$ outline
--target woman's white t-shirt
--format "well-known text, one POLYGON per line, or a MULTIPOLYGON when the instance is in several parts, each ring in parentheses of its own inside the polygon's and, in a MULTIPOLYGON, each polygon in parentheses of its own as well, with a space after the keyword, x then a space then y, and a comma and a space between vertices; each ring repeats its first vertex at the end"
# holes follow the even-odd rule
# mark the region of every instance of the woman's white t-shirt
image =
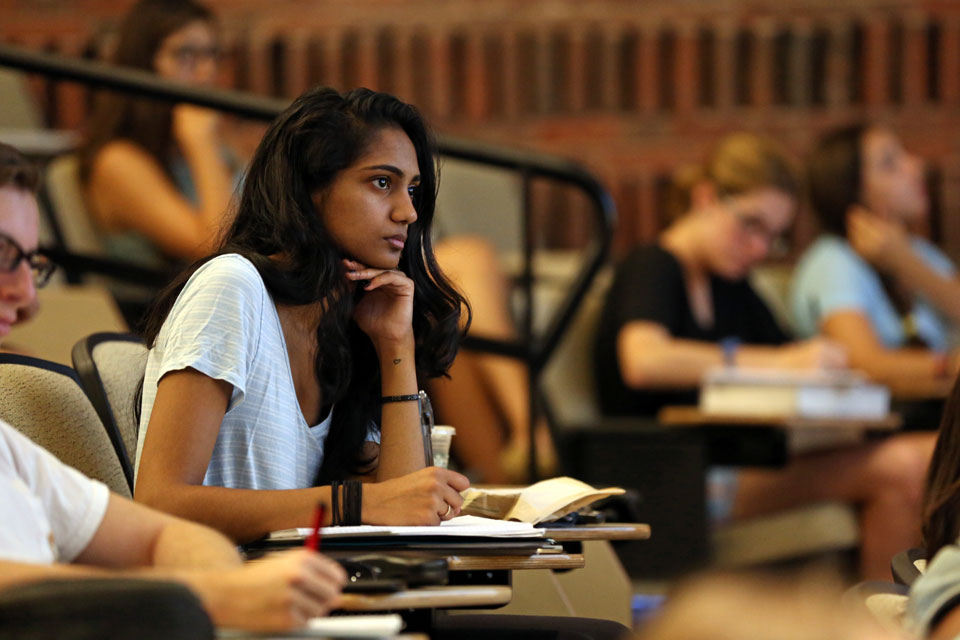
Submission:
POLYGON ((233 389, 204 479, 204 485, 248 489, 295 489, 313 486, 323 459, 324 443, 330 427, 333 411, 318 425, 308 425, 301 412, 293 382, 287 348, 275 304, 254 264, 238 254, 225 254, 209 260, 192 275, 180 293, 147 357, 136 462, 137 472, 159 381, 169 372, 192 368, 210 377, 230 383, 233 389))

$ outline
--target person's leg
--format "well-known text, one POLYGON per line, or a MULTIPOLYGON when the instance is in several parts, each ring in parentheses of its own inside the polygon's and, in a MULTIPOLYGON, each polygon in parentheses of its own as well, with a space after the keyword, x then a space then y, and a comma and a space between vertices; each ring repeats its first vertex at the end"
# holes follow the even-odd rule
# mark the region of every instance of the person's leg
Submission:
POLYGON ((920 509, 925 476, 936 438, 935 433, 911 433, 852 447, 798 457, 784 469, 775 471, 747 470, 741 472, 733 512, 734 520, 821 501, 837 500, 854 504, 860 508, 861 538, 861 571, 865 579, 889 579, 889 561, 894 554, 919 543, 920 509))
MULTIPOLYGON (((467 440, 487 442, 483 464, 488 470, 500 466, 499 479, 484 477, 491 482, 517 479, 517 472, 523 476, 529 444, 528 412, 529 408, 528 374, 524 363, 514 359, 487 354, 461 352, 450 373, 451 378, 431 385, 431 397, 437 414, 458 429, 454 444, 457 455, 470 464, 463 454, 478 457, 466 452, 467 440), (491 443, 499 447, 495 464, 489 457, 491 443), (508 427, 507 439, 503 440, 497 427, 504 424, 508 427), (461 440, 461 431, 470 435, 461 440), (504 469, 504 461, 512 468, 504 469), (499 416, 495 422, 491 416, 499 416)), ((438 244, 435 251, 439 263, 444 272, 469 300, 473 313, 470 334, 488 338, 510 340, 517 336, 508 309, 509 289, 494 248, 482 238, 461 236, 446 239, 438 244)), ((551 471, 557 458, 545 424, 538 425, 537 442, 542 471, 551 471)))
POLYGON ((457 430, 451 444, 454 453, 459 461, 469 470, 478 474, 482 483, 503 484, 509 481, 501 463, 501 454, 505 445, 503 417, 496 412, 494 403, 489 396, 477 367, 476 354, 460 351, 449 371, 450 378, 439 378, 431 381, 428 390, 438 421, 454 426, 457 430))

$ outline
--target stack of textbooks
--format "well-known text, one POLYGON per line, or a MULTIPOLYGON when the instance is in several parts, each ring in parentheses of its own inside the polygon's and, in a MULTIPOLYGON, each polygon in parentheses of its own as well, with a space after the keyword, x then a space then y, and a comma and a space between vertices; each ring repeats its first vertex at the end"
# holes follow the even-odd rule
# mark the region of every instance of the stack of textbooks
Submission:
POLYGON ((825 371, 805 372, 786 370, 724 367, 707 372, 701 388, 699 407, 702 413, 721 416, 777 417, 819 419, 884 419, 890 412, 890 392, 886 387, 868 382, 862 374, 854 371, 825 371))

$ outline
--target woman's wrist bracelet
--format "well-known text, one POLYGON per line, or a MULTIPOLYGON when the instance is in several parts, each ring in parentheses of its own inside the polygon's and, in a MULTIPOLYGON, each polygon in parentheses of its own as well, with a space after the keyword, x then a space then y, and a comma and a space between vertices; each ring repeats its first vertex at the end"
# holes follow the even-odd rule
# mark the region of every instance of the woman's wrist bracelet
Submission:
POLYGON ((407 395, 403 395, 381 396, 381 403, 403 402, 412 401, 419 401, 419 394, 411 394, 407 395))

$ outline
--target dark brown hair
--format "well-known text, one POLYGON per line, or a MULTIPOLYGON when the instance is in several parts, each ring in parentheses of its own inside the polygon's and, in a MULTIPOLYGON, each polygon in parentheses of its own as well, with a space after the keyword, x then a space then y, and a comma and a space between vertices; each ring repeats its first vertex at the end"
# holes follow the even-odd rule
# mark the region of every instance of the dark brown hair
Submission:
POLYGON ((847 235, 846 222, 850 208, 861 201, 863 178, 863 166, 862 149, 864 137, 868 130, 867 125, 855 124, 830 132, 820 140, 807 159, 806 168, 810 202, 823 230, 843 237, 847 235))
POLYGON ((799 200, 802 194, 801 181, 794 165, 780 146, 770 139, 747 133, 735 133, 722 138, 712 149, 702 164, 683 167, 674 174, 666 208, 672 221, 688 212, 691 206, 691 197, 694 187, 705 182, 713 185, 719 195, 731 196, 743 194, 756 189, 773 188, 799 200))
MULTIPOLYGON (((324 484, 365 472, 372 461, 365 458, 363 448, 369 426, 380 424, 380 368, 373 344, 352 319, 354 307, 365 291, 352 289, 344 276, 343 252, 333 241, 313 200, 313 194, 324 193, 342 171, 362 156, 383 129, 399 128, 408 136, 416 152, 421 181, 413 200, 418 219, 410 225, 398 268, 415 282, 412 325, 416 341, 415 358, 418 381, 444 375, 453 362, 464 329, 460 325, 461 309, 470 314, 468 303, 445 277, 433 254, 431 231, 439 179, 434 138, 417 109, 387 94, 359 88, 343 94, 329 88, 315 87, 297 98, 269 127, 253 156, 235 215, 216 255, 236 253, 253 262, 277 306, 326 303, 316 329, 318 349, 313 363, 324 404, 336 404, 317 483, 324 484)), ((152 347, 179 294, 193 273, 214 256, 195 262, 158 296, 143 331, 146 343, 152 347)))
MULTIPOLYGON (((852 206, 862 203, 863 181, 863 144, 870 127, 865 124, 853 124, 830 132, 821 139, 808 157, 806 169, 810 202, 822 231, 847 238, 847 217, 852 206)), ((878 273, 882 286, 899 315, 904 316, 910 312, 913 300, 885 273, 878 273)))
MULTIPOLYGON (((166 168, 174 142, 172 134, 172 105, 168 102, 134 97, 130 95, 107 91, 97 95, 84 147, 80 151, 81 177, 88 179, 93 160, 100 149, 113 140, 126 139, 140 146, 166 168)), ((168 36, 195 21, 213 22, 213 15, 208 9, 192 0, 142 0, 133 6, 120 25, 118 42, 112 60, 116 65, 154 72, 154 58, 162 43, 168 36)))
POLYGON ((26 158, 15 148, 4 143, 0 143, 0 188, 10 186, 32 193, 36 193, 39 186, 40 174, 37 166, 26 158))
POLYGON ((922 532, 923 546, 927 553, 927 558, 931 559, 942 547, 955 543, 960 535, 960 379, 954 385, 945 407, 936 444, 927 476, 922 506, 922 532))

